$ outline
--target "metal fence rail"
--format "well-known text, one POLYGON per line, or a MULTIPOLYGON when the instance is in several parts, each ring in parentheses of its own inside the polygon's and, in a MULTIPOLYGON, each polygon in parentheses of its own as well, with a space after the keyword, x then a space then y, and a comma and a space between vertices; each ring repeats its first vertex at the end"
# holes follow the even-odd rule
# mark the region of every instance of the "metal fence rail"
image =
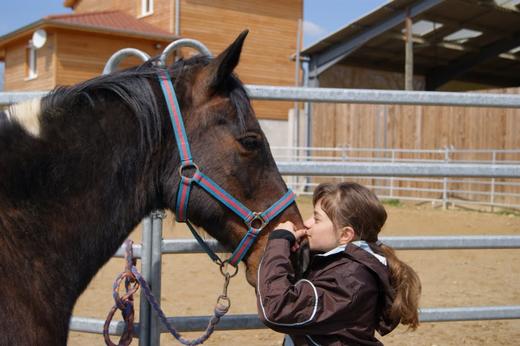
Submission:
MULTIPOLYGON (((435 250, 458 249, 520 249, 520 236, 513 235, 493 236, 403 236, 381 237, 381 241, 399 250, 435 250)), ((479 307, 420 308, 420 322, 436 322, 482 320, 509 319, 520 319, 520 306, 487 306, 479 307)), ((216 329, 221 330, 255 329, 266 328, 260 321, 255 313, 224 316, 216 329)), ((204 253, 197 242, 192 239, 170 239, 162 241, 162 254, 172 254, 204 253)), ((205 329, 210 316, 183 316, 167 318, 170 322, 174 324, 179 331, 201 331, 205 329)), ((101 333, 104 321, 92 318, 72 317, 70 325, 71 330, 92 333, 101 333)), ((109 332, 114 335, 121 335, 124 329, 124 321, 113 321, 110 326, 109 332)), ((226 252, 225 248, 213 239, 205 240, 213 251, 220 252, 226 252)), ((139 244, 134 244, 133 249, 135 258, 140 258, 144 247, 139 244)), ((118 250, 115 256, 124 258, 124 247, 118 250)), ((160 333, 166 333, 167 329, 160 325, 160 333)), ((139 335, 141 329, 137 326, 135 335, 139 335)))
MULTIPOLYGON (((520 97, 515 95, 482 93, 438 92, 414 91, 372 90, 352 89, 297 87, 291 87, 256 85, 245 85, 251 99, 266 100, 301 101, 320 102, 351 103, 382 104, 417 105, 469 106, 478 107, 520 108, 520 97)), ((8 92, 0 93, 0 105, 4 105, 30 98, 43 96, 46 92, 8 92)))
POLYGON ((520 165, 491 165, 443 163, 430 164, 426 163, 417 164, 403 163, 390 163, 356 162, 332 162, 310 161, 303 161, 299 162, 277 162, 278 167, 282 175, 306 176, 368 176, 375 177, 379 176, 420 177, 471 177, 520 178, 520 165))
POLYGON ((255 85, 246 85, 250 97, 254 99, 267 100, 301 101, 320 102, 349 103, 384 104, 415 105, 471 106, 479 107, 520 108, 520 97, 515 95, 480 93, 441 92, 409 91, 354 89, 295 87, 290 87, 255 85))
MULTIPOLYGON (((380 240, 384 243, 398 250, 427 250, 464 249, 520 249, 520 236, 512 235, 491 236, 478 235, 474 236, 403 236, 381 237, 380 240)), ((198 243, 193 239, 167 239, 162 241, 162 254, 186 254, 203 253, 198 243)), ((228 252, 225 248, 214 239, 207 239, 206 242, 211 249, 215 252, 228 252)), ((142 245, 138 244, 133 244, 133 252, 135 258, 141 258, 142 249, 142 245)), ((124 258, 124 247, 121 247, 114 256, 124 258)))
MULTIPOLYGON (((420 309, 419 314, 420 322, 445 322, 460 321, 493 320, 520 319, 520 306, 489 306, 485 307, 459 307, 437 308, 428 308, 420 309)), ((263 329, 267 328, 259 319, 256 314, 237 314, 233 315, 224 316, 216 327, 215 330, 242 330, 263 329)), ((212 316, 181 316, 177 317, 170 317, 166 320, 174 325, 179 332, 192 332, 204 330, 207 326, 207 321, 212 316)), ((72 330, 91 333, 99 333, 98 330, 102 329, 104 321, 100 320, 85 318, 78 318, 74 317, 71 321, 70 326, 72 330)), ((124 329, 124 321, 112 322, 109 329, 110 334, 115 335, 121 335, 124 329)), ((139 323, 137 323, 135 336, 139 336, 139 323)), ((163 327, 161 327, 160 333, 167 333, 168 331, 163 327)))

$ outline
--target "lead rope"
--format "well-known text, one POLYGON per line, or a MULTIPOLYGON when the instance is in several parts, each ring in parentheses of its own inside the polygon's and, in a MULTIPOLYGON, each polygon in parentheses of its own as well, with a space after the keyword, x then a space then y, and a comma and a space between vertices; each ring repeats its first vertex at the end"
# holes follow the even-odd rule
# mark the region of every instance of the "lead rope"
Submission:
POLYGON ((133 294, 137 292, 141 285, 144 295, 152 307, 158 315, 161 321, 167 329, 178 341, 184 345, 199 345, 206 341, 214 331, 215 326, 219 323, 220 319, 228 312, 231 305, 230 299, 227 295, 228 286, 231 278, 237 274, 237 269, 232 273, 227 272, 223 263, 220 268, 221 273, 224 277, 224 284, 222 293, 218 298, 214 310, 214 314, 209 321, 204 333, 198 338, 191 340, 186 339, 177 331, 173 325, 169 323, 164 313, 160 307, 148 284, 144 279, 135 266, 135 259, 132 259, 132 241, 128 239, 125 242, 126 251, 125 256, 127 263, 125 269, 116 279, 113 286, 114 290, 113 296, 115 304, 110 311, 105 322, 103 332, 106 345, 111 346, 128 346, 132 340, 134 316, 133 299, 133 294), (125 329, 117 345, 111 341, 108 332, 110 323, 115 313, 118 309, 122 311, 123 318, 126 324, 125 329), (119 287, 124 278, 126 293, 122 296, 119 295, 119 287))

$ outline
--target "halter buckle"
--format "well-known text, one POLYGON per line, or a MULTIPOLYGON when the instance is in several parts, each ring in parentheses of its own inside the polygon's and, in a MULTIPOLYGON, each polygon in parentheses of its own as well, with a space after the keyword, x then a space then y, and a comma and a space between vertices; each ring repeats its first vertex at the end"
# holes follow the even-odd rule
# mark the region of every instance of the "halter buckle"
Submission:
POLYGON ((246 225, 250 228, 253 228, 258 230, 262 230, 269 222, 269 220, 266 220, 262 215, 262 213, 258 212, 252 212, 251 216, 246 220, 245 221, 246 225), (260 222, 260 226, 258 227, 254 227, 253 224, 256 220, 260 222))

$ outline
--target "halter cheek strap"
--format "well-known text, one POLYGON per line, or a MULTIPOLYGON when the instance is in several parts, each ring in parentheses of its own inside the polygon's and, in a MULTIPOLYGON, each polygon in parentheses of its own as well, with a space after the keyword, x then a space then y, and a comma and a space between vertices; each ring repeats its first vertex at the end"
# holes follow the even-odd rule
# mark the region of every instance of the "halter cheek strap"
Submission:
POLYGON ((246 254, 263 228, 295 201, 295 195, 290 189, 281 198, 265 211, 261 212, 253 212, 245 206, 202 172, 193 160, 187 136, 179 106, 168 70, 160 70, 159 75, 159 81, 166 100, 175 138, 178 147, 181 162, 179 168, 180 181, 176 201, 176 221, 181 222, 186 222, 198 242, 215 262, 224 263, 205 243, 196 232, 195 228, 187 218, 187 212, 190 194, 195 183, 242 219, 248 230, 231 256, 226 262, 236 267, 246 254), (188 171, 194 171, 189 176, 188 171))

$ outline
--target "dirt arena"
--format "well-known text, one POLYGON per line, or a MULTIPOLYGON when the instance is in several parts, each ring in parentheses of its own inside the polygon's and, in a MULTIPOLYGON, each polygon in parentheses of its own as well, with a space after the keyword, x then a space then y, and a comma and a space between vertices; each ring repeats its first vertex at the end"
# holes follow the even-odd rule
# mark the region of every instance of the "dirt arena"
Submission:
MULTIPOLYGON (((508 250, 456 250, 400 251, 399 255, 416 269, 423 283, 422 307, 449 307, 505 305, 520 305, 520 249, 508 250)), ((382 235, 520 235, 520 215, 496 214, 459 210, 444 211, 426 206, 386 206, 389 218, 382 235)), ((164 256, 162 286, 162 305, 168 316, 199 315, 209 315, 221 289, 222 281, 217 268, 204 254, 188 255, 168 255, 164 256)), ((423 323, 416 332, 408 332, 402 327, 381 339, 385 345, 441 346, 446 345, 520 345, 520 319, 491 321, 423 323)), ((111 296, 112 281, 124 266, 123 259, 112 259, 98 274, 76 305, 75 315, 104 319, 113 302, 111 296)), ((266 329, 246 331, 217 331, 205 345, 280 345, 283 336, 266 329)), ((232 300, 231 314, 256 313, 254 290, 247 284, 242 271, 231 283, 229 294, 232 300)), ((105 345, 101 335, 70 332, 69 345, 105 345)), ((166 238, 178 237, 187 238, 190 234, 180 227, 174 228, 171 224, 172 218, 168 216, 164 234, 166 238)), ((309 199, 300 199, 299 204, 304 216, 308 216, 311 209, 309 199)), ((161 345, 179 345, 170 335, 163 334, 161 345)), ((132 236, 133 241, 140 242, 140 233, 136 231, 132 236)), ((200 333, 186 333, 185 337, 195 337, 200 333)), ((131 344, 138 345, 137 339, 131 344)))

